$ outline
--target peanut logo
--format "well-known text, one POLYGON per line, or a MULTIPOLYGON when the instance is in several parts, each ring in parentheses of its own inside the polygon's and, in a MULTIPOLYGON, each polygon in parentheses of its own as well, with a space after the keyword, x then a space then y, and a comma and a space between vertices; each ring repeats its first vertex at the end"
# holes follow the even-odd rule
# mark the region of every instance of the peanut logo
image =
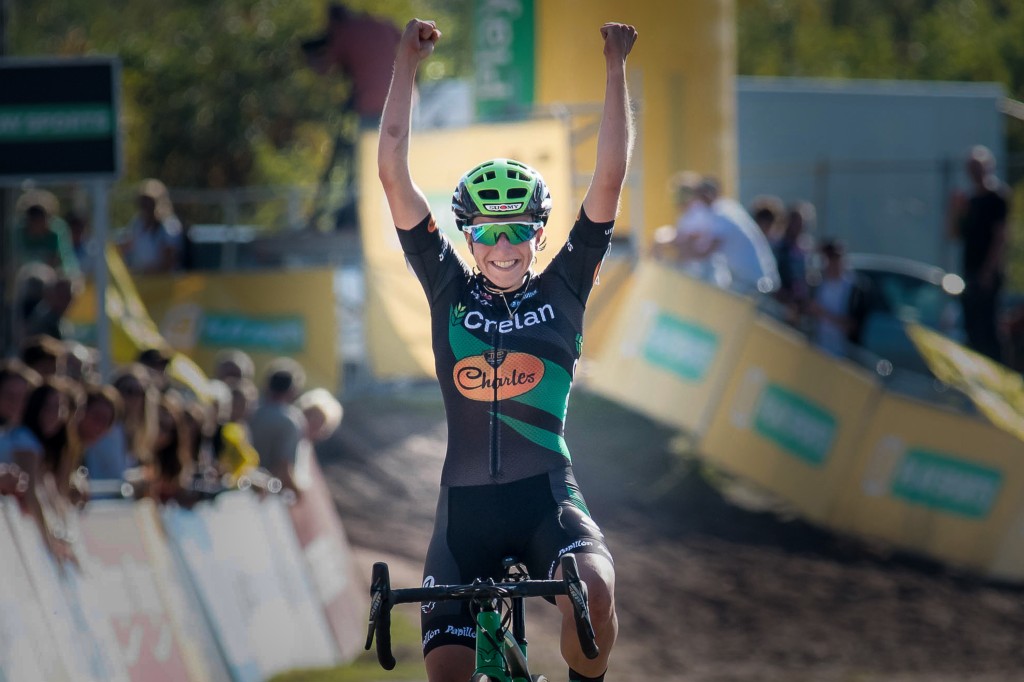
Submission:
POLYGON ((482 401, 503 400, 521 395, 533 389, 542 380, 545 370, 543 362, 531 354, 501 350, 489 350, 482 354, 467 357, 458 362, 453 370, 453 378, 456 386, 462 395, 472 400, 482 401))

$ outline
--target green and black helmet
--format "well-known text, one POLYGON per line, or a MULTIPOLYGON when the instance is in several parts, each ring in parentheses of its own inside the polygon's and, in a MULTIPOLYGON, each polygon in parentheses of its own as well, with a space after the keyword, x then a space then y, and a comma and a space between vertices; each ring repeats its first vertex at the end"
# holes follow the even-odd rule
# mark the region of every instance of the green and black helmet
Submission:
POLYGON ((460 229, 472 223, 473 219, 480 216, 497 217, 509 215, 530 214, 538 221, 546 224, 552 207, 550 192, 540 174, 528 165, 511 159, 499 158, 484 162, 466 173, 461 179, 453 194, 452 205, 457 225, 460 229))

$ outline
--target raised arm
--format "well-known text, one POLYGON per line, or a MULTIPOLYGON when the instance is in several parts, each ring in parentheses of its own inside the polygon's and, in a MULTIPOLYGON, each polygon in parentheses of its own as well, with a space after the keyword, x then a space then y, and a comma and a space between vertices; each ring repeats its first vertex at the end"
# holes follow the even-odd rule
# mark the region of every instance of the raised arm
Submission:
POLYGON ((633 125, 626 85, 625 70, 626 59, 637 38, 637 31, 633 26, 619 23, 608 23, 601 27, 601 33, 604 39, 604 55, 606 63, 606 84, 605 97, 597 144, 597 155, 594 176, 583 203, 587 215, 594 221, 601 222, 613 220, 617 214, 620 194, 627 170, 633 139, 633 125))
POLYGON ((424 194, 412 179, 408 162, 411 116, 416 73, 419 63, 429 57, 441 35, 434 22, 412 19, 406 26, 397 50, 391 84, 382 115, 378 147, 378 172, 396 227, 407 230, 412 228, 429 213, 429 205, 424 194))

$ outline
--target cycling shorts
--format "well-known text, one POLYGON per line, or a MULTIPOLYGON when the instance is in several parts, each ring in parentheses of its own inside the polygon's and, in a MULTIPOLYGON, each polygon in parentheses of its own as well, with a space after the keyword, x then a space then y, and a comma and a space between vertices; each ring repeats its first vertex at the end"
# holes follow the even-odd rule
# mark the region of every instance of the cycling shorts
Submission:
MULTIPOLYGON (((599 554, 612 560, 602 532, 590 516, 571 471, 568 467, 506 484, 448 487, 442 486, 437 509, 435 524, 424 567, 424 586, 470 584, 477 578, 501 578, 504 574, 503 559, 512 555, 525 565, 532 579, 553 579, 562 554, 599 554)), ((439 646, 452 644, 475 648, 475 624, 468 601, 440 601, 421 604, 421 621, 424 655, 439 646)))

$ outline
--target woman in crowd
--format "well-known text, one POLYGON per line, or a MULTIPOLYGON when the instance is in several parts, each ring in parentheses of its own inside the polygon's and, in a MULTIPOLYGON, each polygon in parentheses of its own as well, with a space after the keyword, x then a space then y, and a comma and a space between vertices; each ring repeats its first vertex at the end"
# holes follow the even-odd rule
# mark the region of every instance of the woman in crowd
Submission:
POLYGON ((194 501, 189 492, 189 482, 193 470, 192 457, 189 452, 187 434, 184 421, 182 400, 177 393, 170 391, 161 396, 157 409, 157 434, 154 444, 154 452, 151 464, 144 467, 146 483, 144 492, 161 504, 173 501, 184 506, 190 506, 194 501))

